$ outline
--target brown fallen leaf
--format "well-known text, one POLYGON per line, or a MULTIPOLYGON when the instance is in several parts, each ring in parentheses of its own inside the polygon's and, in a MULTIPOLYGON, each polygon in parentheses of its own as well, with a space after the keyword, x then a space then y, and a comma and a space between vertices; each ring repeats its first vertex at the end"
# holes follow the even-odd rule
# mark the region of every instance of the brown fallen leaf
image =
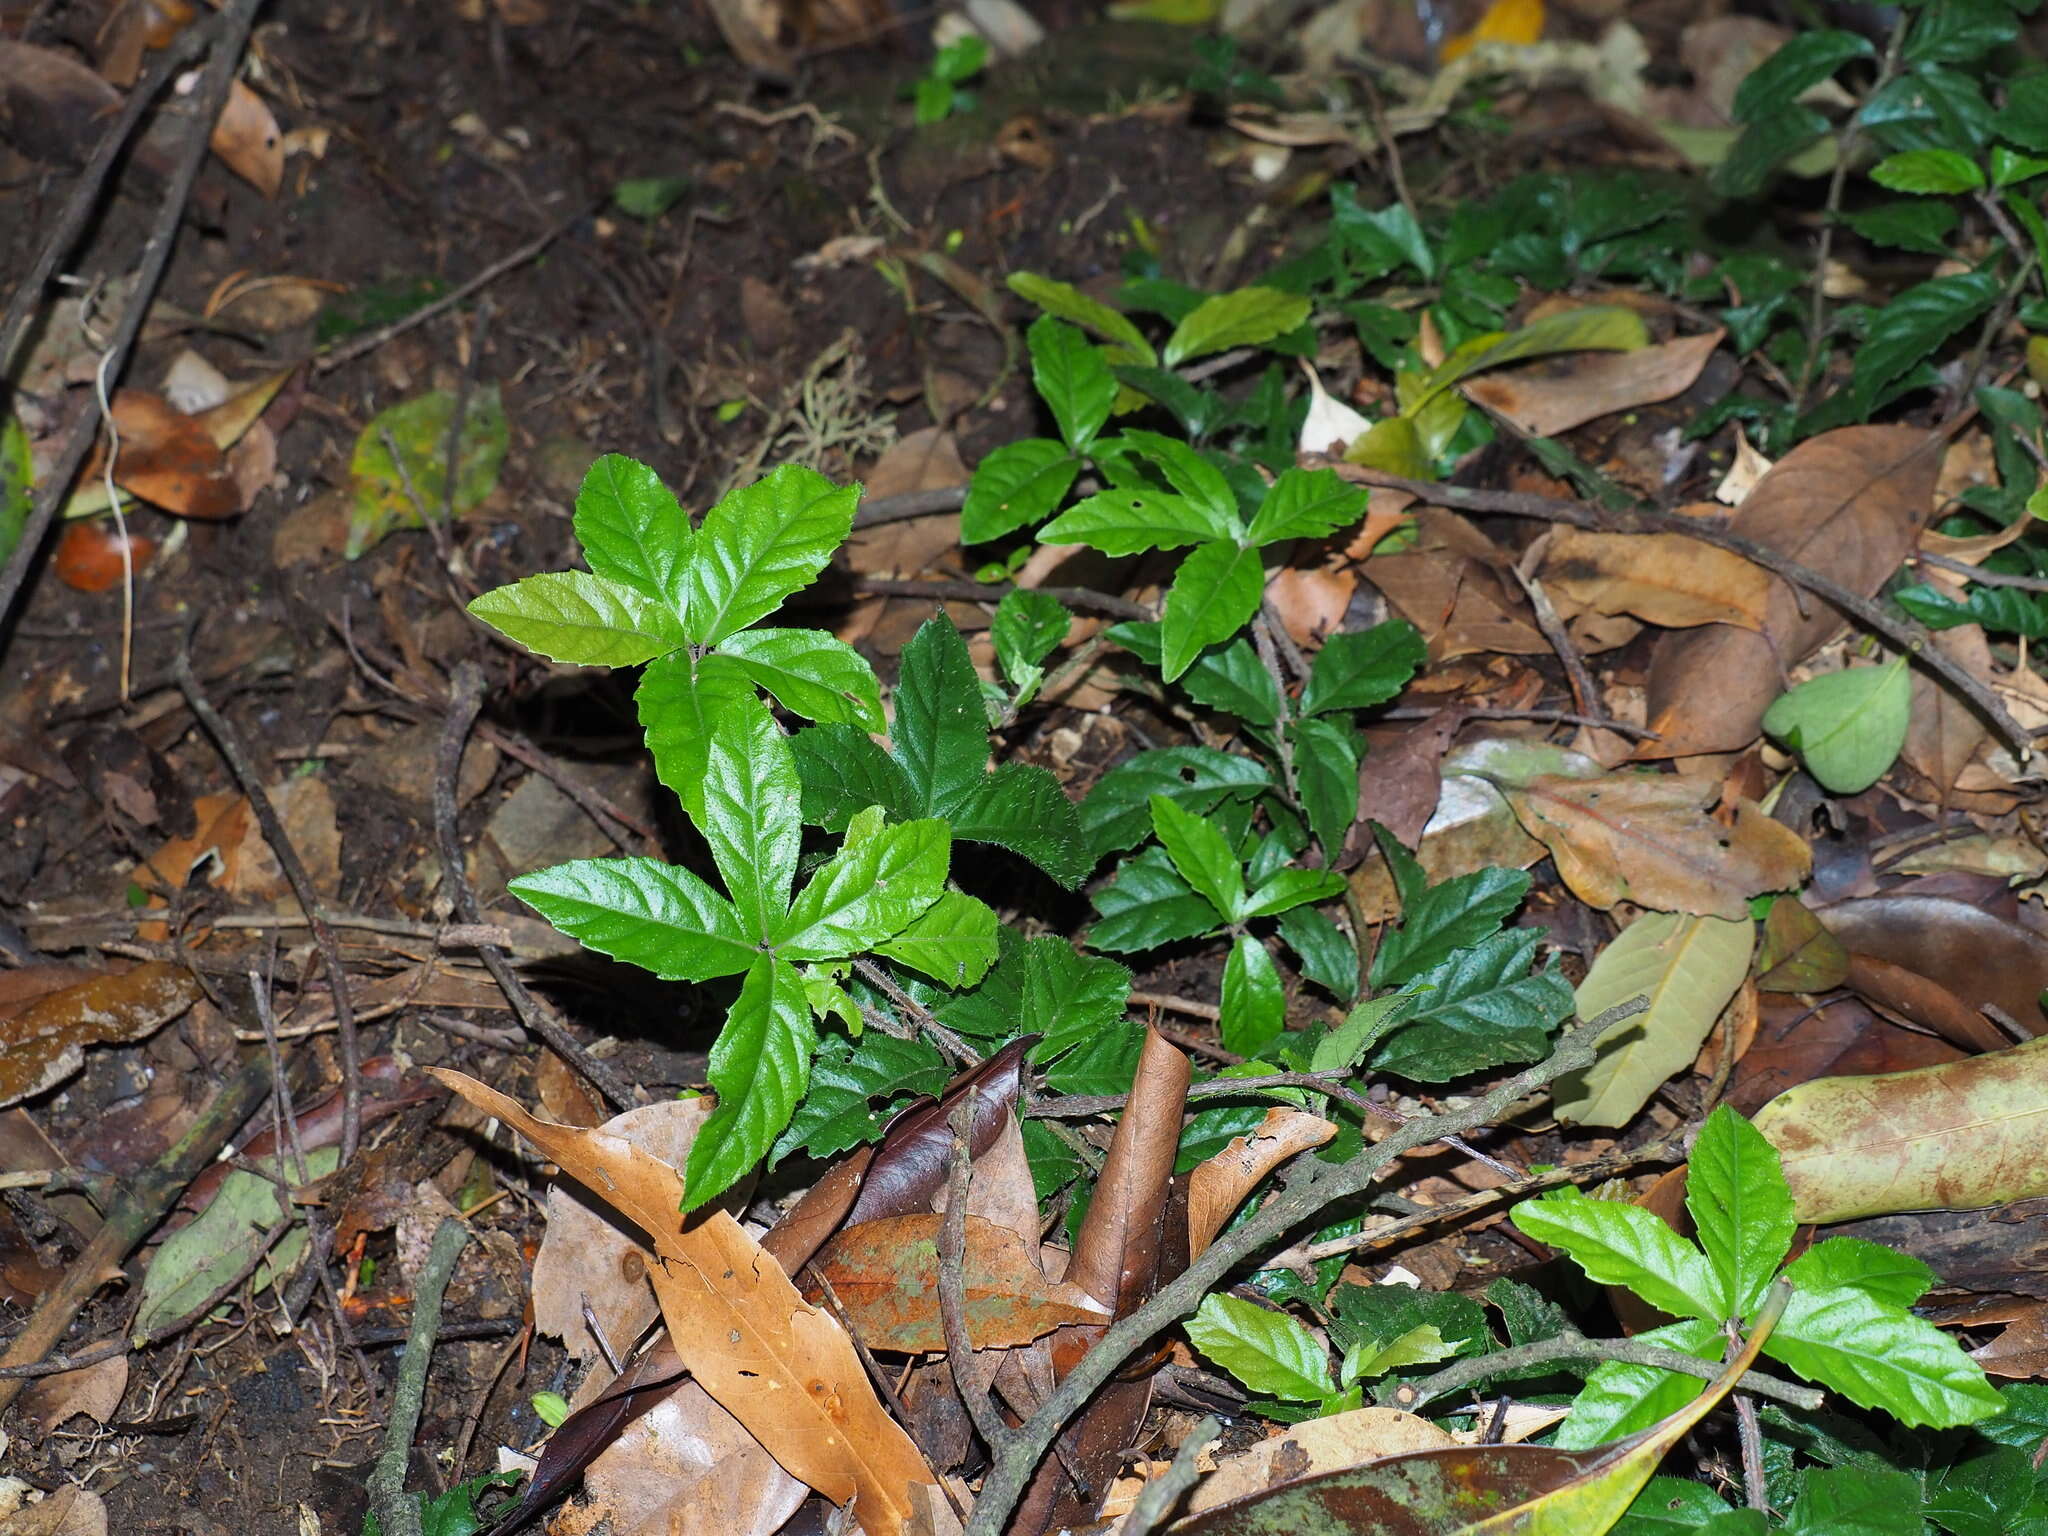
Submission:
MULTIPOLYGON (((1486 779, 1448 772, 1441 779, 1440 797, 1415 849, 1416 857, 1432 884, 1484 868, 1528 868, 1545 857, 1545 846, 1528 835, 1502 793, 1486 779)), ((1366 859, 1349 874, 1352 890, 1360 904, 1364 922, 1386 922, 1401 913, 1400 899, 1384 860, 1366 859)))
POLYGON ((724 1210, 682 1221, 682 1179, 675 1169, 617 1137, 539 1121, 511 1099, 457 1072, 435 1068, 432 1074, 470 1102, 518 1130, 586 1187, 599 1191, 653 1240, 658 1262, 652 1275, 675 1352, 697 1381, 789 1471, 838 1505, 848 1504, 868 1536, 896 1536, 913 1509, 910 1486, 935 1479, 904 1431, 883 1410, 844 1331, 830 1317, 805 1302, 780 1266, 724 1210))
POLYGON ((1849 953, 1846 984, 1876 1008, 1933 1031, 1957 1046, 1976 1052, 2000 1050, 2011 1041, 1989 1018, 1971 1009, 1948 988, 1908 968, 1878 956, 1853 952, 1849 953))
MULTIPOLYGON (((1859 426, 1823 433, 1799 445, 1764 476, 1726 525, 1731 533, 1777 549, 1862 596, 1871 596, 1898 569, 1931 514, 1940 461, 1939 438, 1916 428, 1859 426)), ((1773 577, 1762 633, 1716 624, 1661 637, 1653 652, 1648 687, 1648 724, 1660 737, 1642 744, 1639 757, 1680 757, 1745 748, 1757 737, 1763 713, 1784 687, 1783 671, 1807 657, 1843 625, 1840 613, 1821 600, 1773 577)))
POLYGON ((1795 896, 1785 894, 1774 901, 1764 923, 1760 948, 1756 961, 1757 985, 1763 990, 1781 992, 1826 992, 1842 985, 1850 970, 1848 953, 1814 913, 1795 896))
MULTIPOLYGON (((943 1216, 911 1213, 844 1229, 814 1266, 830 1283, 856 1333, 870 1348, 912 1353, 938 1352, 946 1347, 937 1301, 938 1241, 943 1216)), ((1064 1324, 1106 1321, 1109 1310, 1076 1285, 1046 1281, 1033 1250, 1018 1234, 972 1214, 966 1216, 962 1271, 969 1336, 976 1348, 1021 1345, 1064 1324)))
POLYGON ((1666 628, 1684 628, 1717 622, 1760 631, 1764 623, 1771 576, 1761 568, 1727 551, 1676 535, 1611 533, 1560 527, 1551 536, 1541 574, 1546 586, 1579 607, 1607 615, 1625 613, 1666 628))
POLYGON ((239 79, 232 83, 231 92, 213 131, 208 147, 232 170, 268 198, 274 200, 282 184, 285 157, 277 122, 267 103, 239 79))
POLYGON ((1693 386, 1726 332, 1719 330, 1623 352, 1578 352, 1485 373, 1460 386, 1468 399, 1504 417, 1531 436, 1549 437, 1609 414, 1673 398, 1693 386))
POLYGON ((1748 800, 1737 800, 1732 826, 1717 821, 1706 808, 1717 796, 1717 787, 1670 776, 1624 773, 1591 780, 1544 775, 1503 791, 1527 831, 1550 850, 1562 879, 1582 901, 1605 911, 1624 899, 1654 910, 1746 919, 1751 896, 1799 887, 1812 863, 1807 843, 1748 800))
POLYGON ((1337 1127, 1326 1119, 1303 1111, 1276 1107, 1268 1109, 1258 1129, 1239 1137, 1191 1171, 1188 1181, 1188 1263, 1205 1252, 1241 1203, 1272 1170, 1301 1153, 1323 1145, 1335 1136, 1337 1127))
POLYGON ((108 1536, 109 1520, 105 1505, 98 1494, 71 1484, 61 1484, 40 1502, 24 1505, 0 1519, 0 1536, 108 1536))
POLYGON ((1972 903, 1947 897, 1895 894, 1842 900, 1817 911, 1818 918, 1847 949, 1881 956, 1940 984, 1974 1010, 1997 1006, 2031 1035, 2048 1029, 2039 998, 2048 985, 2048 938, 1972 903))
POLYGON ((84 1416, 97 1425, 105 1425, 117 1412, 129 1382, 129 1365, 126 1356, 116 1356, 85 1367, 57 1374, 32 1383, 18 1402, 17 1411, 40 1426, 45 1433, 55 1430, 76 1416, 84 1416))
POLYGON ((53 1087, 81 1069, 84 1046, 139 1040, 186 1011, 203 993, 190 970, 164 962, 147 962, 123 973, 103 975, 39 998, 0 1024, 0 1108, 53 1087))
POLYGON ((1379 822, 1405 847, 1413 847, 1422 839, 1437 810, 1443 791, 1442 758, 1469 715, 1468 707, 1453 704, 1404 732, 1390 747, 1375 743, 1360 762, 1358 773, 1359 809, 1333 867, 1347 870, 1369 855, 1373 845, 1369 824, 1379 822))

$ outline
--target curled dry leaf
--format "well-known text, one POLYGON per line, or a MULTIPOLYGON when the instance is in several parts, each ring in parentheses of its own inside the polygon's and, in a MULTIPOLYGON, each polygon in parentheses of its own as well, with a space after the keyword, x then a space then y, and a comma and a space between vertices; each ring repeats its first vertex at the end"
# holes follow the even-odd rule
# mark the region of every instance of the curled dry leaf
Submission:
POLYGON ((82 1066, 84 1046, 140 1040, 187 1010, 202 994, 191 971, 165 962, 147 962, 123 973, 103 975, 47 995, 0 1022, 0 1108, 62 1083, 82 1066))
POLYGON ((1192 1171, 1188 1181, 1188 1259, 1190 1263, 1207 1249, 1241 1203, 1266 1176, 1292 1157, 1327 1143, 1336 1133, 1336 1126, 1321 1117, 1298 1110, 1273 1107, 1255 1131, 1235 1139, 1192 1171))
MULTIPOLYGON (((860 1224, 842 1232, 815 1266, 829 1281, 855 1332, 869 1348, 912 1353, 938 1352, 946 1347, 937 1300, 939 1214, 908 1214, 860 1224)), ((961 1267, 969 1337, 976 1349, 1021 1345, 1068 1323, 1100 1323, 1108 1318, 1108 1309, 1076 1285, 1047 1282, 1035 1255, 1036 1244, 996 1223, 967 1214, 961 1267)))
POLYGON ((1670 533, 1626 534, 1559 527, 1552 535, 1541 574, 1547 587, 1580 606, 1607 615, 1625 613, 1666 628, 1684 628, 1719 622, 1760 631, 1765 621, 1770 578, 1763 569, 1730 552, 1670 533))
POLYGON ((1530 436, 1549 437, 1612 413, 1674 398, 1694 384, 1726 332, 1716 331, 1623 352, 1578 352, 1481 375, 1461 385, 1467 398, 1510 421, 1530 436))
MULTIPOLYGON (((1867 598, 1895 573, 1930 515, 1940 464, 1939 439, 1917 428, 1858 426, 1822 433, 1799 445, 1764 476, 1726 525, 1731 533, 1767 545, 1867 598)), ((1673 757, 1746 748, 1757 736, 1764 712, 1783 689, 1783 671, 1810 654, 1842 626, 1841 614, 1821 600, 1773 577, 1762 633, 1716 624, 1662 637, 1654 650, 1648 686, 1649 727, 1660 735, 1639 749, 1642 757, 1673 757)))
POLYGON ((58 578, 74 590, 89 593, 104 592, 120 586, 131 571, 138 578, 154 556, 159 545, 155 539, 132 531, 124 536, 111 519, 70 522, 60 538, 51 564, 58 578))
POLYGON ((1383 1457, 1454 1446, 1454 1438, 1424 1417, 1376 1405, 1305 1422, 1232 1455, 1219 1458, 1214 1471, 1200 1480, 1187 1498, 1190 1515, 1259 1493, 1281 1482, 1353 1466, 1383 1457))
POLYGON ((236 79, 214 129, 209 147, 227 166, 265 196, 274 199, 281 187, 284 167, 284 151, 278 125, 268 105, 242 81, 236 79))
POLYGON ((618 1137, 539 1121, 512 1100, 459 1073, 431 1068, 435 1076, 473 1104, 515 1128, 585 1186, 600 1192, 651 1238, 658 1260, 652 1276, 676 1354, 697 1380, 788 1470, 837 1504, 854 1503, 854 1514, 869 1536, 895 1536, 912 1510, 910 1486, 934 1480, 911 1441, 883 1410, 842 1328, 803 1300, 778 1264, 722 1210, 682 1221, 682 1180, 675 1169, 618 1137))
POLYGON ((1913 1071, 1874 1076, 1819 1078, 1786 1091, 1758 1110, 1753 1123, 1779 1151, 1799 1222, 1824 1223, 1917 1210, 1965 1210, 2048 1195, 2048 1162, 2039 1155, 2048 1116, 2048 1039, 2037 1039, 2010 1049, 1913 1071))

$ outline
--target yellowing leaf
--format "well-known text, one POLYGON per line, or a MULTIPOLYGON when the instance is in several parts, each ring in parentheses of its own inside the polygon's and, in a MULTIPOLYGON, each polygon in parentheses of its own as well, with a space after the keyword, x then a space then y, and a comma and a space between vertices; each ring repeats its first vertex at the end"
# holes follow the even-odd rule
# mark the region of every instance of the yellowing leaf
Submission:
POLYGON ((1545 22, 1544 0, 1494 0, 1472 29, 1445 42, 1440 51, 1440 61, 1447 64, 1463 56, 1479 43, 1494 42, 1522 45, 1534 44, 1540 40, 1545 22))
POLYGON ((1574 994, 1579 1017, 1592 1018, 1612 1006, 1643 994, 1649 1001, 1649 1010, 1604 1038, 1592 1067, 1560 1079, 1552 1089, 1555 1114, 1567 1123, 1612 1126, 1626 1125, 1664 1081, 1688 1066, 1747 972, 1753 941, 1753 922, 1659 912, 1639 918, 1599 955, 1574 994))

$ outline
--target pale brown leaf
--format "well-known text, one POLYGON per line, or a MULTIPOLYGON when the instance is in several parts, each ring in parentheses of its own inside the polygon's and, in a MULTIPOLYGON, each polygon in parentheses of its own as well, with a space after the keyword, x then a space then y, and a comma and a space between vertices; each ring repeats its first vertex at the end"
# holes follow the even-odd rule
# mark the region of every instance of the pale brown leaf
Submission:
POLYGON ((1719 330, 1624 352, 1577 352, 1482 374, 1461 385, 1468 399, 1506 418, 1530 436, 1549 437, 1609 414, 1673 398, 1693 386, 1726 332, 1719 330))
POLYGON ((1188 1182, 1188 1258, 1191 1262, 1205 1251, 1245 1198, 1275 1169, 1298 1154, 1326 1144, 1336 1133, 1335 1125, 1321 1117, 1298 1110, 1276 1107, 1268 1109, 1257 1131, 1239 1137, 1191 1171, 1188 1182))
POLYGON ((1541 576, 1547 586, 1578 606, 1606 615, 1625 613, 1666 628, 1685 628, 1714 622, 1761 630, 1765 620, 1770 577, 1762 568, 1727 551, 1670 533, 1626 534, 1558 527, 1550 539, 1541 576))

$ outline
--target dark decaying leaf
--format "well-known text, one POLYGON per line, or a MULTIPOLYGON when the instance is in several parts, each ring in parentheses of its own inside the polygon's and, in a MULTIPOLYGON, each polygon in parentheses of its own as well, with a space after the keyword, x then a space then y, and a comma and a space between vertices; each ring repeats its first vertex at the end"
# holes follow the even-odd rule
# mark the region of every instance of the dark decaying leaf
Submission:
POLYGON ((1929 1028, 1950 1042, 1970 1051, 1997 1051, 2010 1043, 2004 1032, 1982 1014, 1971 1009, 1948 988, 1904 966, 1871 954, 1850 953, 1845 983, 1872 1004, 1917 1025, 1929 1028))
POLYGON ((1824 992, 1840 986, 1848 973, 1848 953, 1817 916, 1795 896, 1785 895, 1775 899, 1765 919, 1756 966, 1758 987, 1769 992, 1824 992))
POLYGON ((1372 849, 1370 822, 1382 824, 1404 847, 1417 848, 1442 796, 1441 759, 1469 715, 1468 707, 1451 705, 1408 730, 1392 746, 1371 748, 1359 762, 1357 817, 1334 866, 1341 869, 1356 866, 1372 849))
POLYGON ((974 1093, 974 1111, 969 1140, 970 1154, 978 1157, 992 1146, 1018 1100, 1024 1055, 1036 1040, 1036 1036, 1018 1039, 954 1080, 940 1100, 908 1109, 888 1131, 869 1166, 859 1196, 846 1218, 851 1225, 930 1209, 932 1198, 945 1184, 951 1156, 950 1116, 966 1094, 974 1093))
POLYGON ((1819 910, 1820 921, 1850 950, 1879 956, 1937 982, 1974 1010, 1989 1004, 2001 1009, 2031 1035, 2048 1028, 2038 998, 2048 983, 2048 938, 1970 903, 1945 897, 1886 895, 1841 901, 1819 910))

